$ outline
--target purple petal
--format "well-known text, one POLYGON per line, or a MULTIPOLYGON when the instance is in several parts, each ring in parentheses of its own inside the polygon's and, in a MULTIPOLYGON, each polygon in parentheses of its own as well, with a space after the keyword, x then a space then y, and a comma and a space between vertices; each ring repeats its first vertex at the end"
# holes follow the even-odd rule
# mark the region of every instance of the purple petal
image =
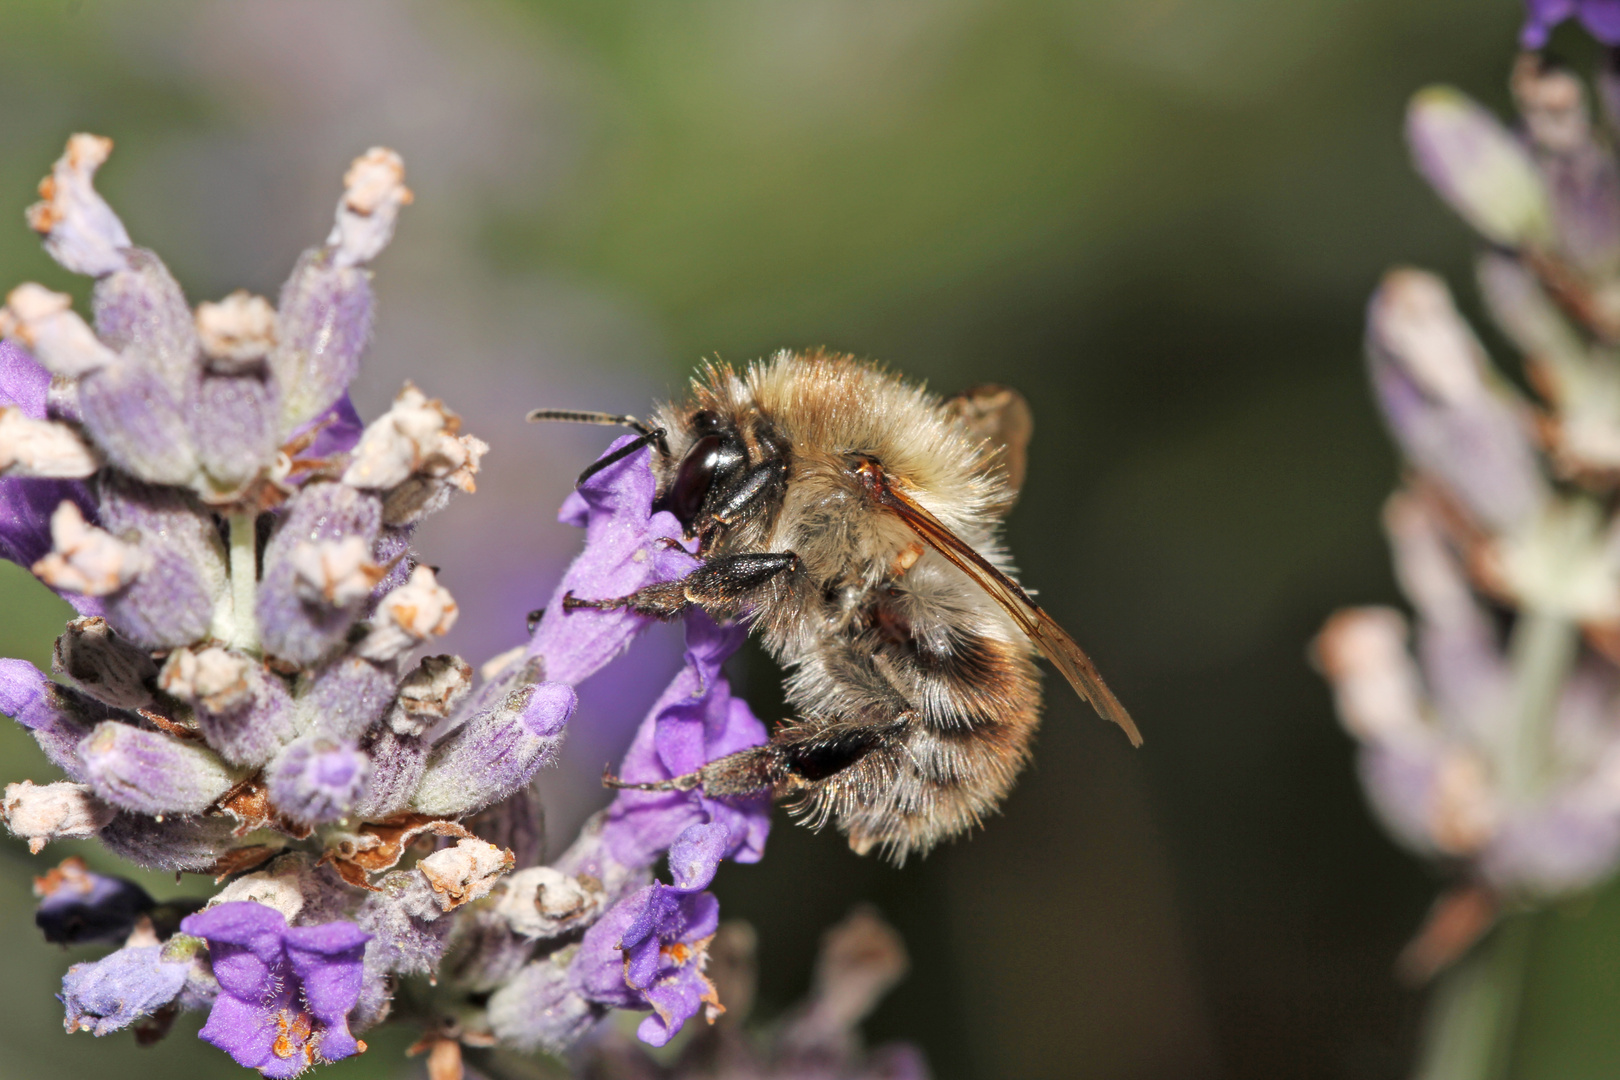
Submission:
POLYGON ((293 438, 317 426, 318 431, 310 446, 300 454, 299 458, 320 459, 350 452, 358 442, 364 427, 347 391, 321 415, 301 426, 293 434, 293 438))
POLYGON ((372 937, 352 923, 336 921, 319 925, 290 929, 285 936, 287 954, 294 972, 302 983, 303 999, 310 1012, 324 1027, 318 1046, 319 1056, 328 1062, 351 1056, 359 1049, 347 1026, 346 1016, 358 1001, 363 981, 363 958, 366 944, 372 937))
MULTIPOLYGON (((695 559, 680 548, 671 548, 659 540, 679 541, 681 527, 672 514, 650 512, 657 484, 649 465, 651 450, 644 450, 595 474, 565 501, 558 520, 586 528, 586 547, 562 578, 530 643, 529 654, 545 657, 547 678, 576 685, 615 657, 650 621, 627 611, 565 610, 561 598, 569 592, 584 600, 622 597, 648 584, 676 579, 695 567, 695 559)), ((609 451, 623 445, 633 437, 627 436, 614 441, 609 451)))
MULTIPOLYGON (((273 1013, 228 993, 222 993, 216 999, 210 1011, 208 1019, 199 1033, 199 1037, 227 1053, 240 1065, 250 1068, 259 1068, 266 1077, 291 1077, 306 1066, 301 1054, 282 1059, 273 1054, 273 1047, 279 1035, 279 1029, 273 1013)), ((217 977, 219 963, 217 958, 214 963, 217 977)))

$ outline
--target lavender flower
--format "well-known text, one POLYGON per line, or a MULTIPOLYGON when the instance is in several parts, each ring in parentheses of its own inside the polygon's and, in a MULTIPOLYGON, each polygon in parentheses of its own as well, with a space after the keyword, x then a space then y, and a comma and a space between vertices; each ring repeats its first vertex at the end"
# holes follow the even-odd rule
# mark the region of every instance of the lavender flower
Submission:
MULTIPOLYGON (((1620 734, 1620 518, 1613 509, 1620 478, 1620 384, 1613 358, 1620 331, 1620 174, 1609 137, 1594 130, 1583 81, 1534 54, 1522 54, 1511 77, 1521 122, 1511 128, 1453 89, 1429 88, 1413 98, 1406 129, 1417 166, 1439 195, 1488 241, 1478 277, 1490 314, 1525 357, 1528 395, 1499 373, 1439 277, 1407 268, 1388 273, 1368 309, 1367 341, 1374 391, 1409 467, 1408 480, 1386 505, 1384 525, 1413 618, 1391 608, 1354 608, 1333 615, 1316 642, 1344 726, 1358 742, 1362 783, 1377 816, 1402 844, 1442 863, 1454 881, 1401 961, 1406 974, 1423 979, 1460 964, 1436 999, 1424 1075, 1481 1075, 1506 1068, 1490 1056, 1508 1046, 1526 949, 1526 912, 1598 885, 1620 869, 1620 734)), ((1532 0, 1522 43, 1539 49, 1553 23, 1574 15, 1607 44, 1620 43, 1620 4, 1602 0, 1532 0)))
POLYGON ((228 902, 184 919, 181 931, 208 941, 213 973, 221 989, 200 1036, 272 1080, 294 1076, 318 1061, 338 1061, 365 1049, 349 1032, 346 1017, 359 998, 363 949, 370 936, 351 923, 341 921, 290 929, 281 913, 260 903, 228 902))
MULTIPOLYGON (((65 864, 43 896, 39 920, 51 940, 124 942, 116 953, 70 970, 63 991, 69 1029, 160 1036, 178 1010, 210 1008, 201 1037, 270 1078, 363 1051, 354 1033, 392 1019, 426 1030, 440 1044, 569 1050, 613 1008, 648 1011, 641 1037, 661 1046, 703 1007, 712 1021, 724 1008, 705 971, 719 904, 706 889, 721 859, 760 859, 769 825, 769 799, 623 791, 548 865, 533 783, 555 756, 585 683, 651 622, 629 612, 566 608, 563 596, 611 597, 682 576, 697 564, 674 516, 652 510, 655 485, 646 448, 596 473, 563 504, 561 519, 585 529, 585 543, 530 640, 479 668, 456 656, 415 657, 458 618, 454 595, 409 549, 414 525, 474 488, 486 445, 442 402, 408 384, 385 414, 363 425, 346 397, 373 324, 369 269, 411 198, 397 154, 372 149, 350 167, 329 237, 299 259, 276 304, 241 292, 192 309, 156 254, 137 247, 92 183, 112 144, 74 135, 29 219, 63 267, 94 277, 91 323, 63 295, 29 284, 9 292, 0 326, 0 555, 21 563, 80 608, 53 651, 58 684, 24 661, 0 660, 0 707, 30 731, 67 780, 6 789, 5 823, 37 849, 52 838, 97 836, 108 849, 144 867, 209 874, 224 886, 212 898, 156 904, 136 887, 65 864), (653 882, 653 869, 667 853, 674 884, 653 882)), ((695 613, 686 620, 687 664, 648 713, 619 771, 631 781, 666 779, 766 739, 766 731, 720 673, 746 632, 695 613)))

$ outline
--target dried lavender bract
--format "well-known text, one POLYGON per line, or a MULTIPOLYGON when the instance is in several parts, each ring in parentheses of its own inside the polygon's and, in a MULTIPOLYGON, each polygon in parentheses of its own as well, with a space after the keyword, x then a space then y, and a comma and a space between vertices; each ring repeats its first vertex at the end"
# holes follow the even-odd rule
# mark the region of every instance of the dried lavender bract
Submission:
MULTIPOLYGON (((346 396, 373 327, 369 263, 385 248, 411 195, 397 154, 374 148, 351 164, 328 239, 300 257, 277 302, 239 292, 193 309, 157 255, 135 245, 92 182, 112 143, 75 134, 27 216, 57 262, 95 280, 88 322, 64 295, 27 283, 8 293, 0 328, 0 555, 25 566, 79 611, 56 644, 53 679, 22 660, 0 660, 0 708, 26 727, 64 777, 10 784, 2 804, 6 825, 37 852, 53 840, 92 837, 142 867, 210 875, 222 889, 189 902, 157 903, 140 888, 70 861, 40 878, 40 925, 50 941, 121 943, 115 952, 67 971, 62 990, 67 1030, 159 1039, 180 1010, 207 1010, 201 1037, 270 1078, 363 1052, 365 1030, 387 1021, 416 1027, 440 1077, 458 1071, 461 1049, 570 1053, 582 1069, 617 1045, 600 1022, 614 1009, 643 1011, 642 1038, 661 1046, 701 1012, 712 1023, 726 1008, 708 971, 719 906, 706 888, 720 860, 757 861, 769 827, 768 800, 624 792, 546 865, 532 781, 555 758, 583 680, 622 652, 647 623, 635 615, 551 606, 527 644, 483 667, 428 651, 459 615, 452 593, 409 553, 410 530, 474 485, 487 446, 444 404, 408 383, 385 414, 362 426, 346 396), (674 884, 656 883, 653 868, 667 856, 674 884)), ((612 597, 683 575, 696 564, 672 515, 652 512, 653 480, 646 450, 597 473, 563 505, 562 520, 585 528, 586 546, 556 591, 612 597)), ((766 739, 766 731, 719 673, 743 631, 691 618, 687 665, 649 712, 621 773, 656 780, 766 739)), ((851 1076, 868 1067, 851 1039, 864 1005, 831 1025, 827 1050, 851 1076)))

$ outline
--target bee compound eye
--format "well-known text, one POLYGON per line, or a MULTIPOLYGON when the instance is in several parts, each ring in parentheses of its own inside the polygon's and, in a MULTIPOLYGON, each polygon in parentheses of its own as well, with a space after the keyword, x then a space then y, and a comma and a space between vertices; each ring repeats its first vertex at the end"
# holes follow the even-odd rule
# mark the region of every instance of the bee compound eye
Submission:
POLYGON ((712 434, 699 439, 690 449, 679 466, 668 496, 669 508, 683 525, 690 525, 701 510, 705 499, 712 486, 722 455, 722 438, 712 434))

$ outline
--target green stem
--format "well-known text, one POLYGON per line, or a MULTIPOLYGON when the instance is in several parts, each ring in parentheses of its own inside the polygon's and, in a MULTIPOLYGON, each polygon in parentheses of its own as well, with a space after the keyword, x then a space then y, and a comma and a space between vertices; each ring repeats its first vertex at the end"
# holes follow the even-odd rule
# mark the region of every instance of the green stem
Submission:
POLYGON ((1520 614, 1510 645, 1513 687, 1504 721, 1507 730, 1499 745, 1498 769, 1504 794, 1515 802, 1535 797, 1540 792, 1553 764, 1553 728, 1558 702, 1579 649, 1579 627, 1565 614, 1531 609, 1520 614))
POLYGON ((231 594, 231 617, 229 641, 233 647, 251 653, 260 651, 256 619, 257 531, 255 516, 249 513, 236 513, 229 516, 229 566, 231 594))
POLYGON ((1531 949, 1533 915, 1516 915, 1505 918, 1485 941, 1443 977, 1432 998, 1415 1080, 1508 1080, 1525 976, 1531 949))

